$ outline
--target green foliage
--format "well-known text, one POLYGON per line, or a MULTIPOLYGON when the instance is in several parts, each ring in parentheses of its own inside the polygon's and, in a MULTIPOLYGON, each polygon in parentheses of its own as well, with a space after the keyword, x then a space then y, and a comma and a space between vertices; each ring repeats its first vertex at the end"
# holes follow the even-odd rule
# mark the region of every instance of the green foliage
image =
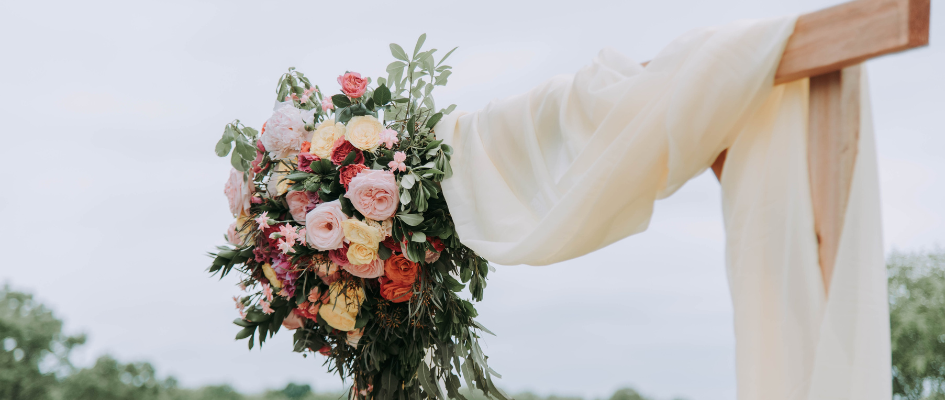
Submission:
POLYGON ((11 291, 7 285, 0 289, 0 399, 19 399, 42 400, 51 398, 52 389, 57 381, 56 374, 66 372, 70 366, 68 357, 73 348, 85 342, 85 336, 67 336, 62 333, 62 322, 48 309, 34 300, 32 295, 11 291))
POLYGON ((895 252, 888 259, 890 310, 893 380, 893 392, 896 397, 908 400, 945 398, 945 251, 939 250, 927 253, 912 253, 908 254, 895 252))
POLYGON ((123 364, 108 355, 99 358, 91 368, 81 369, 67 376, 61 383, 61 392, 65 398, 73 400, 158 400, 167 389, 175 387, 177 382, 171 380, 161 381, 156 378, 154 368, 148 363, 139 363, 123 364))

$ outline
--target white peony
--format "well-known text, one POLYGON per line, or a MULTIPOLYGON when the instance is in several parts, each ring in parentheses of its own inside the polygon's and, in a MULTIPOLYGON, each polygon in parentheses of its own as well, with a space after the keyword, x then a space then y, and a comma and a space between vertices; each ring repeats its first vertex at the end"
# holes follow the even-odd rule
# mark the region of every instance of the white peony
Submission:
POLYGON ((308 133, 304 127, 307 122, 312 122, 315 110, 302 110, 297 108, 290 102, 277 103, 273 114, 265 124, 265 132, 261 137, 262 143, 273 159, 287 159, 296 156, 300 150, 303 142, 307 139, 308 133))

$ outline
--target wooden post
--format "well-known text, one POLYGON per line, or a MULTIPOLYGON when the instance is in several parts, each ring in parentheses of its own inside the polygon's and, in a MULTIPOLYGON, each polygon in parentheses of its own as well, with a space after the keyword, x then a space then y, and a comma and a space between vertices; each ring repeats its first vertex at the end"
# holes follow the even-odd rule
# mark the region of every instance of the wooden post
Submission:
POLYGON ((855 65, 844 69, 816 76, 810 78, 808 146, 808 161, 815 226, 819 247, 819 258, 825 290, 829 288, 833 272, 851 186, 854 166, 857 154, 860 124, 860 82, 861 66, 855 65))

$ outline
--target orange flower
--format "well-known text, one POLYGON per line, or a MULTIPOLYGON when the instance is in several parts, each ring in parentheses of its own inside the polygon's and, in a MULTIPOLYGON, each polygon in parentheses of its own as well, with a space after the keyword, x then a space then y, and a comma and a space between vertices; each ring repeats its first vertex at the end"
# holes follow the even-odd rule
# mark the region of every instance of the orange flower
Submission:
POLYGON ((379 281, 380 282, 381 296, 385 299, 389 300, 395 303, 400 303, 405 302, 411 299, 413 294, 412 283, 408 283, 406 284, 391 280, 385 277, 381 277, 379 281))
POLYGON ((401 254, 393 255, 385 261, 385 276, 392 281, 397 283, 402 286, 411 286, 416 281, 418 273, 418 264, 411 261, 401 254))

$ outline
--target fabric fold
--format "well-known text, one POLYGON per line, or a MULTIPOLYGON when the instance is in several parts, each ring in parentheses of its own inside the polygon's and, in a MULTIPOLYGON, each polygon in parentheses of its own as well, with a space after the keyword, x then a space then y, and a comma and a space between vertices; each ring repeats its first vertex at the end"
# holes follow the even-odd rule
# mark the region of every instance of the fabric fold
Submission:
POLYGON ((738 22, 721 27, 697 29, 675 40, 645 67, 613 50, 604 48, 592 62, 575 74, 555 77, 526 93, 494 102, 478 112, 450 114, 434 128, 439 138, 454 148, 452 178, 443 181, 443 192, 462 242, 484 257, 498 264, 547 265, 585 255, 647 228, 656 200, 671 195, 689 180, 705 171, 723 149, 729 149, 721 182, 727 239, 727 271, 733 302, 739 399, 889 399, 891 395, 889 324, 874 143, 866 90, 862 90, 861 132, 852 188, 829 296, 820 275, 807 163, 808 80, 773 87, 774 74, 796 18, 784 18, 738 22))

